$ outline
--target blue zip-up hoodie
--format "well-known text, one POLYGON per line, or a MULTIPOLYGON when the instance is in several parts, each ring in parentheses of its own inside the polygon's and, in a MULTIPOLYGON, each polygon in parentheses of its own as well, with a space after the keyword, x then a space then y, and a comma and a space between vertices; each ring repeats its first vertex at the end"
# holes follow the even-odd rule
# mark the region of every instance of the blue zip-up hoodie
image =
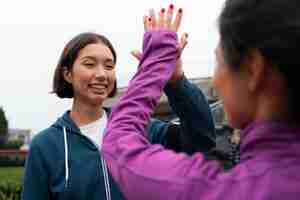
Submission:
POLYGON ((67 111, 63 116, 56 121, 53 125, 40 133, 33 139, 26 163, 26 170, 24 180, 24 186, 22 196, 22 200, 49 199, 65 199, 80 200, 87 199, 91 200, 108 199, 124 199, 124 198, 118 187, 110 176, 105 163, 99 154, 99 150, 89 138, 81 134, 79 129, 70 118, 67 111))
MULTIPOLYGON (((119 200, 125 199, 110 175, 98 149, 89 138, 83 135, 69 116, 68 111, 61 117, 54 124, 37 135, 33 139, 27 159, 22 196, 22 200, 40 200, 53 199, 57 200, 64 199, 81 200, 85 199, 94 200, 104 200, 108 199, 119 200)), ((166 87, 166 92, 172 107, 181 120, 182 124, 180 128, 174 126, 159 120, 152 119, 148 126, 148 135, 151 143, 163 144, 164 146, 177 151, 183 151, 191 153, 191 147, 198 146, 196 150, 206 152, 214 146, 214 129, 212 117, 209 108, 208 104, 203 94, 200 90, 195 90, 195 86, 187 81, 184 76, 182 80, 177 82, 176 87, 166 87), (202 116, 202 118, 195 118, 194 115, 202 116), (188 135, 183 133, 190 133, 188 135)), ((106 109, 107 114, 110 115, 110 109, 106 109)))

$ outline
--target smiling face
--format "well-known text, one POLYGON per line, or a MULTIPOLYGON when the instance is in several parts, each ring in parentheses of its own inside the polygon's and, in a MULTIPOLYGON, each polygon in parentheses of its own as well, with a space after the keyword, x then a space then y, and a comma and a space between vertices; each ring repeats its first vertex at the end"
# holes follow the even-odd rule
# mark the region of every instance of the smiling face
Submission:
POLYGON ((103 102, 113 90, 116 79, 114 58, 112 52, 107 46, 100 42, 96 43, 90 44, 81 49, 74 63, 71 71, 65 73, 65 80, 71 84, 73 88, 74 94, 74 99, 83 103, 87 104, 91 104, 96 106, 102 104, 103 102))

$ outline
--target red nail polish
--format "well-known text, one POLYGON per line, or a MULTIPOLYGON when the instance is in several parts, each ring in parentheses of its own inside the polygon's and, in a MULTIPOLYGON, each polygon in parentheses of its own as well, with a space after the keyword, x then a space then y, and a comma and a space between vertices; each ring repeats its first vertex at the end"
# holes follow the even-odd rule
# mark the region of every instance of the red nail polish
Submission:
POLYGON ((150 23, 152 21, 151 17, 149 17, 148 20, 150 23))
POLYGON ((172 4, 171 3, 169 7, 172 11, 174 9, 174 5, 172 4))
POLYGON ((162 8, 161 11, 163 14, 165 12, 165 8, 162 8))
POLYGON ((178 11, 180 13, 184 12, 183 11, 181 7, 178 11))

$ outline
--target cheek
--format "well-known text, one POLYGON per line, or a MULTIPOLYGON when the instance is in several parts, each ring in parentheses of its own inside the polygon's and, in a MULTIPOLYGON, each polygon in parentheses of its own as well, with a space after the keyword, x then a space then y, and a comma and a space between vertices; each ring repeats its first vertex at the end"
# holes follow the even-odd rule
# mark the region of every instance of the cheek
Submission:
POLYGON ((212 80, 212 84, 213 88, 217 91, 220 96, 221 96, 221 94, 224 89, 225 84, 221 84, 226 80, 224 76, 224 74, 220 68, 220 67, 216 66, 218 67, 215 67, 214 74, 212 80))
POLYGON ((87 90, 88 85, 91 79, 92 79, 92 75, 88 70, 81 68, 83 67, 79 67, 75 68, 74 66, 73 75, 73 88, 76 93, 76 91, 75 90, 79 91, 83 91, 87 90))
POLYGON ((217 90, 219 96, 223 103, 224 107, 224 112, 225 110, 227 120, 229 125, 235 128, 240 128, 244 122, 246 117, 245 116, 245 104, 247 101, 246 96, 243 91, 245 91, 241 83, 233 78, 229 73, 224 70, 220 69, 220 68, 215 70, 214 76, 212 80, 212 83, 213 87, 217 90))
POLYGON ((110 71, 107 73, 107 77, 109 84, 109 88, 111 91, 114 87, 114 85, 116 81, 116 75, 115 71, 110 71))
POLYGON ((92 78, 92 73, 91 71, 86 69, 84 66, 78 65, 79 66, 74 66, 73 72, 73 76, 75 80, 80 81, 86 81, 92 78))

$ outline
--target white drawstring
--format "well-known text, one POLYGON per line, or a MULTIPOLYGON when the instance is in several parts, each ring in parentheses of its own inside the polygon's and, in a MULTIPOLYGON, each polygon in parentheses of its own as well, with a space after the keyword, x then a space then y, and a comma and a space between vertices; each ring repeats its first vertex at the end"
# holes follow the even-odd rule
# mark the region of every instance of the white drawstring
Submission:
MULTIPOLYGON (((106 195, 106 199, 108 200, 112 200, 111 199, 110 185, 108 175, 108 171, 106 163, 101 156, 102 169, 104 178, 104 179, 106 195)), ((67 134, 66 129, 67 128, 63 127, 64 138, 65 156, 65 187, 69 186, 68 185, 69 174, 68 159, 68 151, 67 134)))
POLYGON ((107 167, 105 162, 101 156, 102 168, 102 169, 104 177, 105 187, 107 200, 111 200, 110 185, 108 177, 107 167))
POLYGON ((68 159, 68 150, 67 135, 66 129, 67 128, 63 127, 64 139, 65 155, 65 187, 69 186, 68 185, 69 174, 68 159))

